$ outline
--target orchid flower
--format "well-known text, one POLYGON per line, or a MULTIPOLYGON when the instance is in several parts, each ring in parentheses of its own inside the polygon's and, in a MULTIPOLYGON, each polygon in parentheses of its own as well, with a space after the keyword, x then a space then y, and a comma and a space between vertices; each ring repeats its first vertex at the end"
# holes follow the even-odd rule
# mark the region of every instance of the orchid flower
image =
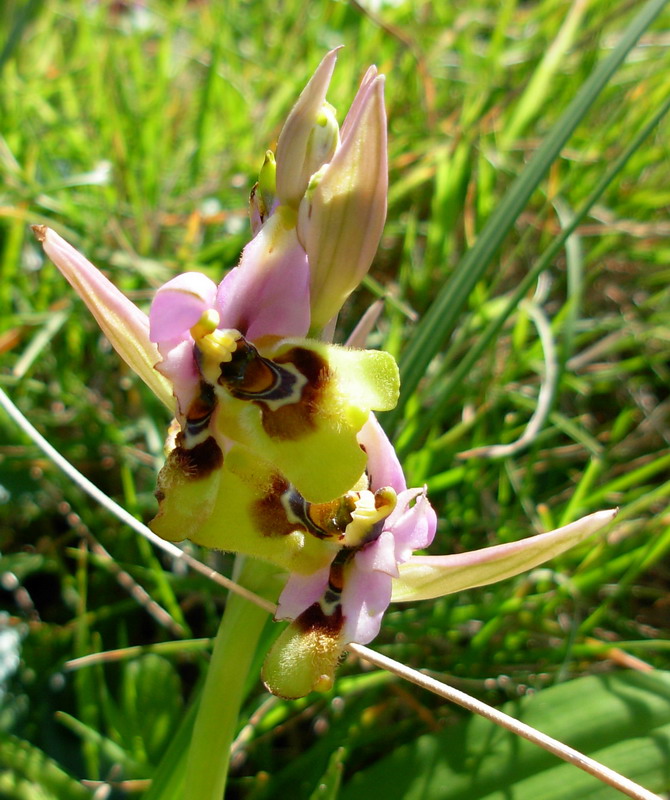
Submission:
POLYGON ((551 532, 467 553, 438 556, 413 555, 413 550, 423 550, 432 543, 436 528, 436 516, 422 489, 408 489, 394 449, 372 414, 358 437, 367 452, 370 490, 397 497, 390 513, 387 506, 372 529, 375 538, 343 547, 329 565, 308 576, 292 574, 280 596, 276 619, 292 621, 271 647, 263 667, 263 679, 270 692, 288 698, 300 697, 315 689, 324 690, 330 688, 338 661, 349 643, 367 644, 378 635, 383 615, 391 602, 410 602, 438 597, 502 580, 533 568, 578 544, 611 521, 617 510, 597 512, 551 532))
MULTIPOLYGON (((341 275, 353 258, 360 273, 369 267, 385 215, 386 151, 383 79, 368 71, 341 133, 324 98, 338 52, 328 53, 290 115, 278 144, 278 159, 267 155, 251 207, 255 236, 244 249, 239 264, 218 284, 194 271, 174 277, 157 291, 148 316, 138 309, 89 262, 49 228, 35 228, 45 250, 84 299, 117 351, 173 411, 177 425, 167 443, 167 459, 158 479, 159 512, 151 524, 154 531, 167 540, 189 539, 201 544, 263 558, 287 570, 305 574, 328 563, 339 546, 321 531, 314 536, 309 515, 326 514, 324 508, 346 495, 353 511, 366 500, 352 496, 365 481, 366 455, 356 437, 372 411, 394 408, 399 388, 397 364, 388 353, 340 347, 304 337, 316 326, 311 296, 327 294, 328 278, 315 281, 312 265, 320 262, 318 240, 355 237, 362 207, 374 221, 366 264, 342 252, 343 264, 331 277, 341 275), (317 243, 307 251, 299 239, 298 218, 304 195, 316 171, 343 184, 330 194, 336 203, 351 204, 357 214, 325 219, 315 205, 317 221, 302 221, 301 234, 317 243), (370 147, 379 155, 375 169, 350 149, 370 147), (303 175, 297 183, 290 178, 297 169, 303 175), (309 509, 302 519, 294 507, 309 509)), ((344 298, 338 282, 329 305, 328 320, 336 315, 344 298)), ((349 282, 349 292, 360 279, 360 274, 349 282)))
POLYGON ((390 354, 337 346, 324 342, 342 305, 368 269, 380 237, 386 210, 386 130, 382 76, 369 69, 340 131, 325 97, 337 56, 336 49, 324 58, 289 116, 279 138, 276 157, 268 151, 250 203, 253 238, 244 249, 239 263, 218 285, 202 274, 188 271, 159 287, 147 316, 71 246, 46 226, 33 227, 46 252, 87 304, 114 348, 174 414, 156 494, 160 508, 150 527, 171 542, 187 538, 202 545, 267 560, 289 574, 278 603, 277 619, 291 621, 269 651, 262 674, 267 687, 277 695, 296 697, 331 685, 336 664, 348 643, 369 643, 378 633, 388 603, 430 598, 518 574, 569 548, 607 523, 616 512, 601 512, 547 534, 466 554, 438 556, 413 555, 432 544, 437 518, 423 488, 408 488, 395 451, 372 412, 393 409, 399 392, 398 368, 390 354))
POLYGON ((173 393, 172 409, 178 422, 178 432, 168 439, 168 457, 158 479, 159 513, 151 525, 156 533, 172 541, 188 538, 204 545, 264 558, 281 567, 306 573, 332 556, 332 545, 306 533, 292 511, 282 508, 280 486, 311 506, 331 501, 358 485, 366 469, 366 456, 356 437, 373 409, 393 408, 398 394, 397 366, 391 356, 383 352, 355 350, 297 337, 279 338, 258 325, 265 309, 250 296, 245 309, 234 289, 242 270, 230 272, 218 287, 205 276, 191 272, 173 279, 158 290, 147 317, 80 254, 52 230, 37 225, 36 231, 47 253, 89 304, 122 357, 165 399, 167 383, 173 393), (284 521, 275 516, 259 523, 260 506, 271 504, 276 496, 284 521), (225 301, 226 289, 232 284, 235 303, 231 312, 225 301), (158 381, 146 367, 153 358, 158 381), (246 338, 250 330, 257 333, 254 343, 246 338))

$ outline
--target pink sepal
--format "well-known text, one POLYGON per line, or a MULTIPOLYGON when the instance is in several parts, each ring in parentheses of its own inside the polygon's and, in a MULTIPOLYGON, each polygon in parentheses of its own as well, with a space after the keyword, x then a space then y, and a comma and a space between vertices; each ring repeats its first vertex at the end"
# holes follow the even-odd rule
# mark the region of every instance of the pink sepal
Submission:
POLYGON ((291 574, 279 598, 275 619, 281 620, 288 619, 294 619, 322 597, 327 588, 330 566, 327 566, 310 575, 291 574))
POLYGON ((304 337, 310 327, 309 268, 306 254, 298 241, 295 228, 285 227, 280 211, 268 219, 254 239, 244 249, 239 266, 229 272, 219 286, 216 303, 221 318, 220 327, 237 329, 252 341, 264 335, 273 335, 283 337, 304 337))

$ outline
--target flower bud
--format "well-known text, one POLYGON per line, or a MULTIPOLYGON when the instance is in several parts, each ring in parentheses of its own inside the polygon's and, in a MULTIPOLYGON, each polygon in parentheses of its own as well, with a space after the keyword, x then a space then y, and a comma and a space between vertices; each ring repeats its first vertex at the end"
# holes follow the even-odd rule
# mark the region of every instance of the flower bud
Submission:
POLYGON ((258 183, 262 201, 268 212, 271 210, 275 200, 276 190, 276 163, 274 154, 271 150, 267 150, 265 156, 264 162, 259 174, 259 181, 258 183))
POLYGON ((249 201, 250 205, 249 211, 252 231, 255 236, 274 209, 276 194, 276 164, 274 154, 271 150, 266 150, 264 162, 259 173, 259 177, 251 192, 249 201))
POLYGON ((387 175, 386 121, 383 92, 384 78, 371 71, 366 76, 343 127, 342 143, 330 162, 313 176, 299 210, 298 236, 306 250, 310 266, 311 325, 313 331, 322 330, 339 311, 346 298, 358 285, 369 268, 379 243, 386 215, 387 175))
POLYGON ((277 194, 281 203, 297 208, 307 188, 311 176, 325 163, 331 159, 339 144, 339 131, 332 106, 324 101, 337 57, 337 48, 326 55, 303 91, 283 126, 277 145, 277 194))

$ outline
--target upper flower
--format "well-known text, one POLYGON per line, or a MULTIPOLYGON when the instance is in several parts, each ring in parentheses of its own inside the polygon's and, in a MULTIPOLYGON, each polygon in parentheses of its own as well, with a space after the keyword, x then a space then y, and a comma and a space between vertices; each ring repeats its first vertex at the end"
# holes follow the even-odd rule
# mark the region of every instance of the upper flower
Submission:
MULTIPOLYGON (((150 313, 150 337, 157 345, 163 359, 156 368, 171 381, 176 395, 185 449, 201 444, 205 430, 212 438, 210 449, 216 445, 225 453, 231 441, 248 447, 271 464, 311 502, 327 502, 351 488, 365 471, 366 457, 355 436, 367 420, 370 410, 388 410, 396 404, 398 392, 398 368, 390 355, 379 351, 353 350, 295 336, 270 335, 271 319, 253 293, 229 309, 227 292, 232 274, 234 286, 247 279, 244 273, 247 264, 225 278, 218 288, 204 276, 191 272, 171 280, 157 292, 150 313)), ((280 313, 279 318, 285 334, 300 330, 300 321, 280 313)))

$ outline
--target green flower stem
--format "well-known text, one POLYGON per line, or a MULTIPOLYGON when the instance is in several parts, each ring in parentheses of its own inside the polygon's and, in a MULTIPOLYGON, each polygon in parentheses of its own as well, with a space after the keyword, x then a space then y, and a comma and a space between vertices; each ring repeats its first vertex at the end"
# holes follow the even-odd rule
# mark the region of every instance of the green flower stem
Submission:
MULTIPOLYGON (((186 797, 201 800, 221 800, 224 794, 228 770, 230 749, 237 727, 239 713, 250 667, 253 661, 259 639, 268 617, 268 611, 239 596, 230 594, 218 632, 195 723, 188 756, 184 786, 186 797)), ((238 582, 255 591, 267 591, 268 587, 277 585, 276 578, 277 568, 259 561, 249 559, 244 565, 238 582)))

